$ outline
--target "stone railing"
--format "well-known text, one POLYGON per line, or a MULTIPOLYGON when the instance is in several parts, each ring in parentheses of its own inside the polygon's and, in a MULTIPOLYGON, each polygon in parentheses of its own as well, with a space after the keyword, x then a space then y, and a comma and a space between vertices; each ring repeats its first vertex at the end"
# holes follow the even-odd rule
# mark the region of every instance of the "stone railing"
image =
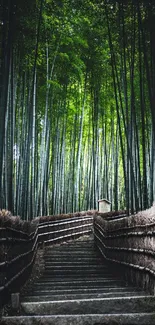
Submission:
POLYGON ((11 293, 16 292, 25 282, 28 278, 30 274, 36 254, 39 245, 45 244, 50 244, 78 237, 85 234, 89 234, 92 230, 93 226, 93 215, 88 215, 76 217, 73 216, 71 217, 59 220, 44 222, 39 223, 35 231, 30 234, 17 230, 7 227, 0 228, 0 306, 6 303, 11 293))
POLYGON ((94 230, 95 240, 96 244, 104 257, 110 262, 115 262, 115 270, 117 269, 127 280, 133 283, 154 294, 155 292, 155 222, 143 218, 141 220, 139 216, 131 216, 127 217, 123 216, 107 218, 105 214, 103 217, 95 215, 94 220, 94 230))

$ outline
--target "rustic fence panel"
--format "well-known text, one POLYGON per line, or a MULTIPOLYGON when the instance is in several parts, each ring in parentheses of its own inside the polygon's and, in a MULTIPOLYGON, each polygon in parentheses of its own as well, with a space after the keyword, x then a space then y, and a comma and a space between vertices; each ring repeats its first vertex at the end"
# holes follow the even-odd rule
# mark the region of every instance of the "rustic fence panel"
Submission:
POLYGON ((36 231, 28 235, 28 234, 21 231, 9 228, 0 228, 0 305, 4 304, 8 299, 11 293, 17 291, 24 283, 28 279, 36 254, 39 245, 44 244, 50 244, 63 241, 71 238, 75 238, 85 234, 89 234, 92 230, 93 226, 93 216, 83 216, 81 217, 74 217, 62 220, 52 221, 47 222, 38 224, 36 231))
POLYGON ((95 242, 102 254, 109 262, 113 262, 121 268, 119 269, 127 280, 140 286, 149 291, 153 294, 155 293, 155 224, 153 223, 151 224, 127 226, 127 217, 122 218, 113 220, 104 219, 99 216, 95 216, 94 221, 94 228, 95 242))

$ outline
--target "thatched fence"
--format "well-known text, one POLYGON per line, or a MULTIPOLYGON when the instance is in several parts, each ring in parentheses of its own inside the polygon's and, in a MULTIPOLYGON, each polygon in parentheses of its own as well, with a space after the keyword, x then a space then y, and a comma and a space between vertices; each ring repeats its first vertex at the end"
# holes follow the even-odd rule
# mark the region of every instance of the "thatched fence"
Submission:
POLYGON ((0 305, 4 304, 8 299, 11 293, 15 292, 23 285, 30 275, 37 251, 39 246, 57 243, 81 236, 82 235, 89 234, 94 228, 95 242, 102 254, 110 263, 114 263, 118 270, 127 280, 140 286, 154 294, 155 272, 155 205, 151 209, 132 216, 126 216, 126 211, 110 212, 104 214, 97 211, 91 211, 69 214, 36 218, 31 223, 21 221, 19 217, 13 217, 9 215, 0 216, 0 305))
POLYGON ((93 214, 88 212, 88 213, 71 214, 67 215, 43 217, 39 218, 33 223, 29 225, 13 217, 12 220, 10 217, 3 220, 3 224, 1 224, 0 233, 0 305, 3 305, 8 299, 11 293, 16 292, 25 282, 28 278, 32 269, 38 247, 37 246, 56 243, 81 236, 81 235, 88 234, 92 231, 93 225, 93 214), (18 230, 26 228, 29 231, 18 230), (30 232, 31 228, 35 231, 30 232), (11 226, 11 220, 13 221, 11 226))
POLYGON ((107 213, 103 217, 95 215, 94 224, 95 242, 104 257, 110 262, 115 263, 119 272, 121 272, 127 280, 149 291, 153 294, 155 293, 155 205, 151 209, 141 212, 136 215, 125 217, 127 216, 109 217, 107 213))

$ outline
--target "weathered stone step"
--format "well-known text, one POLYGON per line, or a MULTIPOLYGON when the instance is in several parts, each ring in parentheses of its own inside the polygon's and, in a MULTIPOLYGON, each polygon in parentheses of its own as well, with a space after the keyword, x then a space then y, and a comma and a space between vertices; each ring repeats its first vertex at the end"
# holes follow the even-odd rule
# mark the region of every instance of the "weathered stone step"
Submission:
POLYGON ((74 253, 79 252, 77 253, 81 252, 85 252, 84 253, 88 252, 92 254, 96 254, 98 251, 98 249, 94 246, 63 246, 61 247, 54 247, 49 250, 48 251, 45 247, 45 252, 47 255, 53 253, 51 252, 56 252, 60 253, 60 251, 65 253, 72 252, 76 252, 74 253))
MULTIPOLYGON (((69 280, 67 279, 72 278, 72 280, 76 280, 77 279, 82 278, 82 272, 81 273, 79 272, 76 273, 76 272, 68 274, 69 273, 58 274, 54 273, 56 274, 51 274, 50 270, 48 273, 47 270, 45 274, 44 272, 44 279, 47 279, 47 281, 51 279, 55 280, 56 281, 61 280, 59 279, 64 279, 69 280)), ((99 278, 103 276, 103 275, 105 276, 110 274, 106 273, 103 274, 103 272, 101 273, 93 272, 95 273, 89 273, 89 274, 87 273, 83 274, 84 276, 84 278, 88 278, 88 276, 90 280, 91 279, 95 277, 98 277, 99 278)), ((115 280, 115 277, 114 278, 115 280)))
MULTIPOLYGON (((116 297, 126 297, 130 295, 131 296, 137 296, 137 292, 121 291, 123 292, 115 292, 97 293, 84 293, 79 294, 75 293, 69 294, 63 294, 51 295, 50 291, 49 294, 50 295, 39 295, 41 296, 35 295, 31 295, 23 298, 23 302, 30 302, 49 301, 62 300, 66 300, 85 299, 101 298, 116 297)), ((139 291, 138 296, 144 296, 145 294, 145 292, 140 292, 139 291)))
POLYGON ((43 278, 37 279, 39 280, 35 282, 35 285, 42 285, 44 286, 56 284, 62 284, 64 283, 69 285, 70 287, 70 284, 78 284, 83 283, 81 284, 88 283, 100 283, 104 282, 103 283, 108 281, 115 280, 115 283, 118 279, 119 283, 121 281, 124 285, 125 287, 125 282, 124 282, 118 278, 107 275, 107 277, 97 277, 91 278, 91 280, 87 277, 83 277, 76 279, 72 277, 70 278, 60 278, 59 280, 51 278, 47 279, 48 278, 43 278))
POLYGON ((105 278, 97 279, 99 278, 89 280, 88 278, 84 279, 80 278, 79 280, 76 280, 72 278, 72 279, 67 280, 63 279, 64 280, 60 279, 60 281, 53 279, 50 280, 52 281, 46 281, 48 282, 42 281, 38 281, 35 283, 35 287, 38 286, 42 287, 40 286, 46 287, 56 285, 60 286, 64 286, 68 285, 69 287, 74 285, 78 286, 83 285, 90 285, 92 286, 97 285, 101 285, 114 283, 121 284, 125 286, 125 282, 119 279, 111 278, 105 278))
POLYGON ((62 259, 63 260, 56 260, 58 261, 50 260, 45 260, 43 264, 46 266, 52 266, 52 267, 56 266, 68 267, 69 269, 70 265, 72 267, 78 267, 79 265, 84 267, 97 266, 98 268, 102 268, 101 267, 105 270, 110 271, 106 265, 101 261, 94 261, 92 260, 88 261, 84 261, 80 259, 79 260, 73 259, 66 260, 62 259))
POLYGON ((73 250, 78 249, 88 249, 90 248, 94 250, 98 250, 97 249, 96 245, 89 243, 91 244, 70 244, 64 243, 66 244, 60 245, 46 246, 46 251, 57 250, 62 249, 60 250, 70 249, 72 250, 75 249, 73 250))
MULTIPOLYGON (((48 269, 49 268, 45 269, 44 274, 46 276, 52 276, 50 277, 54 276, 56 278, 65 276, 68 277, 75 275, 74 276, 80 277, 84 274, 82 270, 75 269, 74 271, 72 270, 60 270, 48 269)), ((91 277, 95 275, 99 276, 105 274, 103 270, 100 269, 96 270, 95 269, 93 270, 89 269, 91 270, 85 270, 85 276, 87 276, 91 277)), ((107 273, 108 275, 108 272, 107 273)))
MULTIPOLYGON (((86 282, 85 281, 85 286, 84 288, 84 283, 81 283, 82 290, 100 290, 106 291, 117 290, 127 290, 135 292, 141 292, 142 290, 141 288, 137 288, 133 286, 126 286, 123 282, 123 285, 120 285, 117 281, 113 281, 115 282, 110 284, 106 283, 103 284, 105 285, 101 287, 100 283, 100 281, 97 287, 95 288, 94 284, 90 281, 90 283, 88 283, 88 287, 86 282), (89 287, 89 284, 92 283, 92 286, 89 287), (86 289, 85 288, 86 286, 86 289)), ((55 284, 56 287, 60 282, 60 287, 62 282, 58 281, 52 280, 52 286, 50 281, 49 282, 49 287, 51 284, 51 287, 48 288, 51 290, 53 290, 53 285, 55 284)), ((71 286, 71 282, 74 286, 73 280, 68 282, 68 287, 70 287, 65 290, 72 290, 71 286)), ((75 282, 75 290, 80 290, 81 292, 81 288, 78 287, 80 286, 76 286, 76 285, 78 281, 74 280, 75 282)), ((64 290, 63 286, 62 285, 62 290, 64 290)), ((35 289, 35 283, 33 288, 35 289)), ((47 282, 48 284, 48 281, 47 282)))
POLYGON ((96 257, 87 257, 87 256, 82 258, 80 255, 80 257, 74 256, 65 256, 67 255, 53 256, 52 255, 50 256, 46 258, 45 257, 45 262, 49 263, 49 262, 53 263, 57 263, 61 262, 62 263, 77 263, 81 261, 84 263, 101 263, 107 267, 106 263, 102 258, 96 257))
POLYGON ((50 262, 46 263, 45 261, 44 266, 45 269, 54 270, 69 270, 74 272, 74 270, 82 270, 84 272, 90 269, 93 271, 94 270, 102 270, 103 273, 112 273, 106 266, 100 263, 96 264, 95 263, 87 264, 83 263, 79 261, 79 263, 70 263, 70 264, 65 262, 63 263, 52 263, 50 262))
MULTIPOLYGON (((65 242, 59 243, 61 244, 55 244, 57 245, 61 245, 61 246, 65 245, 78 244, 85 244, 94 242, 94 236, 92 233, 90 236, 90 234, 86 237, 88 238, 83 238, 83 236, 81 236, 82 241, 81 239, 80 241, 80 238, 76 239, 73 239, 69 240, 69 239, 65 242)), ((49 245, 48 248, 50 247, 49 245)))
POLYGON ((45 267, 44 272, 40 279, 33 283, 31 290, 26 297, 21 297, 21 312, 28 317, 23 316, 15 319, 9 320, 3 318, 4 324, 11 325, 17 324, 24 325, 38 324, 67 325, 111 325, 115 324, 124 325, 155 325, 155 313, 151 312, 155 310, 155 297, 147 295, 142 290, 131 286, 126 286, 126 283, 109 271, 109 267, 106 261, 102 258, 100 253, 95 249, 93 241, 77 242, 53 246, 46 246, 43 263, 45 267), (31 317, 30 315, 37 315, 31 317))
POLYGON ((60 255, 51 255, 47 257, 44 256, 44 261, 47 262, 65 262, 75 262, 82 261, 84 263, 94 262, 98 263, 99 262, 108 267, 106 262, 102 259, 99 257, 88 256, 88 255, 83 257, 80 255, 69 255, 64 254, 60 255))
MULTIPOLYGON (((44 295, 54 292, 52 291, 57 291, 57 293, 61 293, 63 292, 62 289, 65 292, 69 291, 74 293, 76 290, 77 289, 82 293, 85 289, 85 293, 88 289, 88 292, 102 292, 107 291, 106 289, 114 288, 117 290, 115 290, 116 292, 119 287, 119 286, 113 283, 112 282, 111 287, 108 282, 108 284, 104 284, 104 286, 98 283, 99 284, 93 285, 82 285, 84 284, 77 286, 78 285, 73 285, 69 287, 68 285, 56 285, 50 286, 50 285, 46 287, 40 286, 39 285, 34 288, 33 288, 31 292, 34 294, 46 294, 44 295)), ((126 291, 125 289, 124 291, 126 291)))
POLYGON ((107 267, 107 264, 105 260, 100 257, 96 256, 89 255, 75 254, 63 254, 63 253, 60 255, 56 255, 56 256, 52 254, 48 256, 44 256, 44 260, 48 262, 50 261, 53 262, 65 261, 70 262, 72 261, 75 262, 81 261, 85 263, 94 262, 98 263, 99 262, 103 262, 101 263, 107 267))
MULTIPOLYGON (((70 249, 63 251, 65 250, 55 251, 55 250, 48 253, 46 251, 44 255, 46 257, 44 258, 49 258, 54 256, 55 258, 60 257, 64 257, 62 256, 69 257, 73 256, 75 259, 75 257, 84 259, 84 258, 88 259, 86 258, 95 258, 99 259, 100 258, 101 260, 102 256, 98 253, 94 251, 92 251, 92 249, 88 251, 89 250, 83 251, 85 250, 68 250, 70 249)), ((103 258, 102 260, 104 260, 103 258)))
POLYGON ((47 246, 47 250, 49 250, 53 248, 53 247, 56 248, 63 247, 61 248, 66 247, 78 247, 76 246, 84 247, 91 246, 96 248, 96 243, 95 245, 94 240, 88 241, 80 241, 76 240, 78 241, 73 240, 71 243, 71 241, 67 241, 63 243, 56 243, 53 245, 47 246))
POLYGON ((149 313, 151 314, 143 313, 138 313, 132 314, 127 313, 129 314, 98 314, 94 315, 90 314, 84 315, 63 315, 55 316, 57 315, 35 316, 22 316, 16 317, 18 316, 10 317, 4 317, 0 320, 0 324, 3 325, 78 325, 113 325, 111 324, 120 325, 154 325, 155 323, 155 313, 149 313))
POLYGON ((77 240, 76 242, 76 240, 72 241, 68 241, 64 243, 56 244, 53 246, 54 245, 47 246, 47 250, 50 250, 52 247, 52 250, 54 246, 54 248, 63 247, 74 247, 78 246, 83 247, 83 246, 85 247, 90 246, 95 247, 93 238, 92 240, 80 241, 77 240))
POLYGON ((79 245, 77 246, 71 245, 73 246, 69 245, 62 245, 64 246, 51 247, 50 249, 46 247, 46 249, 45 247, 46 253, 51 253, 53 251, 57 252, 62 251, 66 252, 69 251, 82 251, 86 252, 87 251, 92 253, 97 252, 97 248, 93 245, 89 246, 84 245, 86 246, 79 245))
POLYGON ((72 272, 76 271, 76 272, 80 271, 84 272, 82 271, 99 271, 97 270, 104 271, 108 269, 101 265, 92 264, 88 265, 87 265, 80 263, 79 264, 71 265, 60 265, 62 264, 52 266, 50 265, 45 264, 45 270, 59 271, 64 271, 68 272, 66 271, 72 272))
MULTIPOLYGON (((52 271, 47 271, 49 270, 45 271, 44 276, 48 279, 52 279, 56 281, 57 281, 62 278, 68 280, 68 278, 73 278, 71 279, 75 280, 82 277, 83 273, 81 272, 74 272, 74 274, 70 272, 70 273, 65 272, 67 273, 62 272, 56 273, 55 271, 52 275, 51 272, 52 271)), ((90 280, 96 276, 98 277, 102 277, 103 276, 103 272, 99 272, 96 271, 92 272, 87 273, 89 272, 86 273, 86 271, 84 275, 85 278, 89 278, 90 280)), ((107 274, 108 276, 108 273, 107 274)))
POLYGON ((88 284, 90 283, 82 284, 82 283, 78 285, 79 284, 72 284, 69 286, 70 285, 63 283, 65 284, 61 284, 42 286, 38 285, 33 288, 33 292, 37 292, 38 294, 42 292, 48 292, 52 290, 61 290, 62 287, 65 290, 70 289, 75 290, 77 288, 80 290, 86 289, 90 289, 104 288, 117 287, 115 286, 119 287, 120 286, 120 282, 119 284, 113 281, 114 282, 106 281, 108 282, 101 283, 97 282, 99 283, 88 284))
MULTIPOLYGON (((74 293, 75 294, 82 294, 87 293, 94 294, 105 293, 114 292, 112 293, 119 292, 126 292, 128 291, 130 296, 130 292, 134 292, 135 288, 130 287, 121 287, 116 285, 111 287, 107 286, 95 288, 93 286, 92 288, 88 287, 84 287, 82 286, 81 288, 77 287, 73 288, 75 289, 69 288, 65 288, 57 289, 59 288, 54 289, 52 288, 45 291, 45 290, 34 292, 30 294, 37 295, 41 295, 39 296, 48 295, 60 295, 65 294, 65 295, 74 293)), ((140 290, 136 290, 137 295, 139 295, 140 290)))
POLYGON ((78 277, 78 278, 73 276, 71 277, 66 277, 58 278, 48 277, 44 277, 44 276, 39 279, 34 283, 45 283, 45 285, 50 284, 56 283, 54 284, 65 282, 70 284, 71 283, 80 283, 81 281, 85 283, 88 281, 89 281, 89 283, 105 281, 106 280, 113 280, 118 281, 116 280, 122 281, 123 285, 126 286, 126 284, 123 280, 119 280, 121 279, 116 277, 111 277, 108 273, 107 276, 96 277, 96 276, 90 278, 83 276, 85 277, 78 277))
POLYGON ((57 251, 58 250, 80 250, 84 249, 85 250, 91 248, 92 251, 92 248, 95 252, 97 250, 96 245, 95 247, 94 243, 86 244, 69 244, 65 243, 67 244, 52 246, 47 246, 46 249, 47 252, 51 252, 53 250, 57 251))
POLYGON ((86 252, 87 252, 87 251, 91 253, 92 254, 99 251, 98 250, 95 245, 89 246, 84 245, 86 246, 79 245, 77 246, 71 245, 73 246, 69 245, 64 245, 62 246, 53 246, 49 248, 48 245, 45 249, 45 251, 48 255, 49 254, 52 252, 61 252, 59 251, 68 252, 80 252, 78 251, 83 252, 81 251, 86 252))
POLYGON ((100 256, 96 253, 91 251, 86 251, 80 250, 82 251, 78 251, 72 250, 74 251, 67 250, 65 251, 61 250, 57 252, 54 249, 53 253, 52 251, 49 253, 44 254, 45 258, 53 256, 57 257, 58 256, 73 256, 81 258, 86 257, 93 257, 98 256, 96 257, 100 256))
POLYGON ((74 259, 64 260, 63 257, 60 261, 60 259, 56 261, 47 259, 46 258, 44 262, 46 266, 52 264, 50 265, 62 266, 60 265, 70 268, 68 267, 76 266, 80 265, 84 267, 97 266, 95 267, 101 268, 101 267, 109 271, 108 267, 103 262, 102 260, 85 260, 81 259, 77 260, 78 259, 74 259))
POLYGON ((53 285, 42 286, 38 284, 38 286, 36 285, 33 290, 33 292, 37 292, 39 295, 39 292, 43 291, 44 292, 56 289, 58 290, 62 288, 64 289, 64 290, 69 288, 72 289, 76 289, 77 287, 82 290, 82 289, 94 288, 98 289, 96 288, 106 287, 123 286, 123 283, 118 281, 113 280, 109 281, 99 282, 93 283, 89 282, 85 283, 74 283, 69 285, 65 283, 55 284, 53 282, 53 285))
POLYGON ((111 275, 114 279, 118 277, 116 276, 112 276, 112 274, 109 274, 108 270, 106 273, 106 271, 99 273, 96 271, 88 274, 88 272, 72 272, 69 274, 67 273, 63 274, 59 274, 55 272, 55 274, 51 274, 51 270, 46 270, 48 271, 45 271, 40 279, 45 279, 45 281, 49 279, 64 278, 73 278, 71 279, 80 278, 88 278, 88 275, 90 279, 95 278, 111 277, 111 275))
POLYGON ((22 302, 21 305, 24 312, 28 315, 60 315, 74 314, 72 315, 81 314, 87 314, 91 311, 92 314, 96 314, 100 313, 104 314, 133 313, 143 313, 141 312, 151 313, 155 308, 155 296, 142 296, 138 297, 123 297, 105 298, 87 299, 65 300, 57 301, 35 302, 22 302))

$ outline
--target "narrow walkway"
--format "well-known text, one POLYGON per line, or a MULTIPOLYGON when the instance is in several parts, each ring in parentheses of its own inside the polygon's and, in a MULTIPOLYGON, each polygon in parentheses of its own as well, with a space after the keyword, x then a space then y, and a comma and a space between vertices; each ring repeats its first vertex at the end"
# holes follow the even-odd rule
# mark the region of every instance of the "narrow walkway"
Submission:
POLYGON ((110 272, 107 265, 98 250, 94 246, 94 242, 92 238, 85 241, 80 240, 63 244, 59 246, 52 247, 46 247, 45 255, 44 256, 45 270, 43 276, 38 281, 33 284, 31 295, 23 298, 23 302, 32 302, 39 301, 81 299, 109 297, 119 296, 123 297, 130 295, 135 296, 144 294, 145 293, 133 287, 127 287, 124 281, 119 278, 114 277, 114 274, 110 272))
POLYGON ((94 246, 94 242, 91 236, 86 240, 78 240, 45 248, 45 253, 44 257, 45 269, 43 274, 37 282, 33 283, 33 286, 27 296, 22 297, 22 306, 23 316, 10 318, 6 319, 3 324, 30 324, 75 325, 79 324, 83 325, 116 324, 143 324, 148 325, 155 324, 155 316, 152 312, 155 306, 154 297, 148 296, 139 289, 131 286, 126 286, 126 284, 122 279, 115 276, 108 268, 108 266, 98 251, 94 246))

